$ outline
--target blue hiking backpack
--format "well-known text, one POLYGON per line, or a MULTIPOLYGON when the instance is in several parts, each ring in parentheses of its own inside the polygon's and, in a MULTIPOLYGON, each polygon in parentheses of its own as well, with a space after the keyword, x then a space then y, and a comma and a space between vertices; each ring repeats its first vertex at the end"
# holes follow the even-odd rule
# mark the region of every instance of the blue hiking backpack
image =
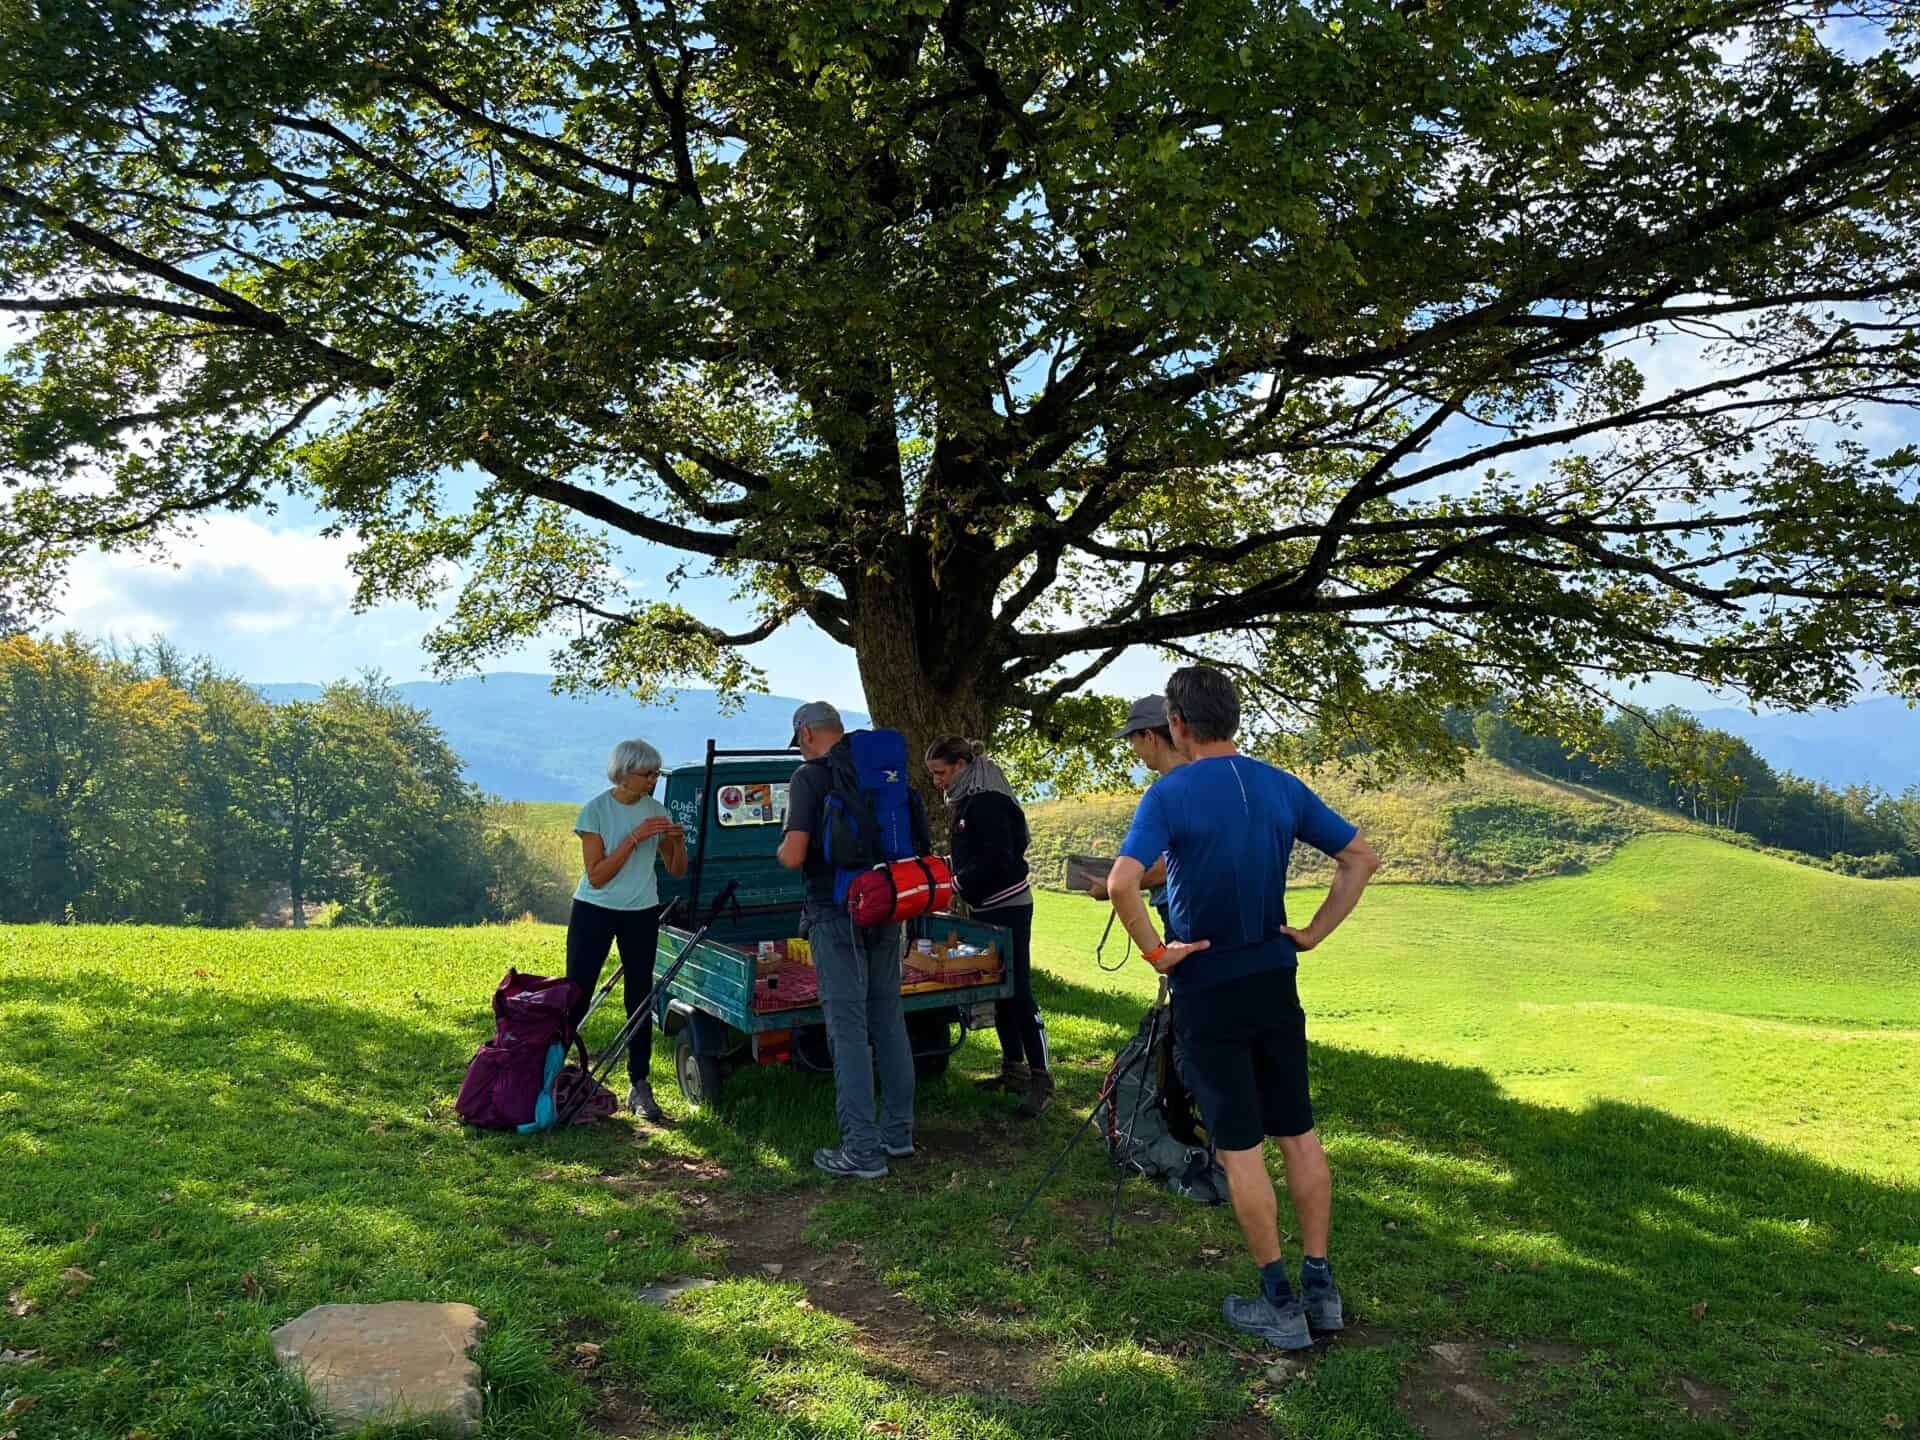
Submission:
POLYGON ((850 882, 860 873, 884 862, 912 858, 928 847, 926 815, 920 799, 908 783, 908 754, 905 736, 894 729, 857 730, 844 736, 828 754, 831 788, 825 802, 822 853, 835 868, 835 903, 845 905, 850 882))

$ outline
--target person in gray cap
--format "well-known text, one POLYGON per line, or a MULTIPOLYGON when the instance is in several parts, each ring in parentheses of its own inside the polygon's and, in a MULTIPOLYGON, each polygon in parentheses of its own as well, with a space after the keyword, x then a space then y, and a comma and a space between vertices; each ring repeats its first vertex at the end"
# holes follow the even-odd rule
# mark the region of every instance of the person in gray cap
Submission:
MULTIPOLYGON (((1174 745, 1168 723, 1165 695, 1149 695, 1134 702, 1123 724, 1112 738, 1125 740, 1141 764, 1157 775, 1164 775, 1184 763, 1186 759, 1174 745)), ((1163 856, 1141 877, 1149 901, 1161 919, 1163 933, 1168 923, 1166 904, 1166 864, 1163 856)), ((1104 901, 1110 898, 1103 877, 1090 881, 1089 893, 1093 899, 1104 901)))
POLYGON ((790 780, 785 833, 777 855, 781 865, 802 872, 806 894, 805 924, 833 1055, 840 1147, 815 1151, 814 1164, 825 1172, 842 1178, 879 1179, 889 1175, 888 1160, 911 1158, 915 1070, 901 994, 900 926, 859 928, 835 898, 835 870, 823 851, 826 800, 834 787, 829 755, 846 738, 841 716, 830 703, 815 700, 794 711, 792 745, 806 758, 790 780), (880 1088, 877 1120, 874 1088, 876 1061, 880 1088))

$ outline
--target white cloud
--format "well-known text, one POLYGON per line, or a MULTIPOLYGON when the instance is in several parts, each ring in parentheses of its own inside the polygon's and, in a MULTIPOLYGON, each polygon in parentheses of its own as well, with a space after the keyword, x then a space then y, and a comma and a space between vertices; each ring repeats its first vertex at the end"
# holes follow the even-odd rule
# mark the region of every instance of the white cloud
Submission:
POLYGON ((152 622, 164 633, 185 619, 217 619, 255 633, 289 628, 305 617, 341 609, 350 601, 354 581, 347 564, 353 541, 292 529, 277 529, 245 515, 223 515, 210 518, 191 538, 177 544, 161 559, 127 554, 89 554, 74 563, 64 606, 66 622, 84 630, 124 630, 131 619, 152 622))
POLYGON ((260 682, 288 680, 319 681, 351 675, 372 664, 409 679, 426 669, 418 640, 437 618, 431 613, 391 604, 360 615, 350 610, 355 582, 348 563, 355 539, 245 515, 212 516, 158 558, 126 554, 86 554, 73 565, 57 627, 129 642, 161 636, 189 653, 210 655, 223 668, 260 682))

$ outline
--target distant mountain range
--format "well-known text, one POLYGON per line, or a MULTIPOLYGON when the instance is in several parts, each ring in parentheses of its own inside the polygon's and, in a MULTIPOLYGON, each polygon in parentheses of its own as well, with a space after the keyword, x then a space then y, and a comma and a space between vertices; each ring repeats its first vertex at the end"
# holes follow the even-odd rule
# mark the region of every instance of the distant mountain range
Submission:
POLYGON ((1701 722, 1744 738, 1771 766, 1834 785, 1869 784, 1896 792, 1920 784, 1920 710, 1909 709, 1904 700, 1880 698, 1860 702, 1842 710, 1760 714, 1729 708, 1700 711, 1701 722))
MULTIPOLYGON (((736 714, 723 714, 712 691, 677 691, 671 704, 642 706, 622 695, 567 696, 550 693, 550 675, 500 673, 448 682, 417 681, 395 686, 407 703, 429 712, 452 748, 466 761, 468 778, 483 790, 507 800, 582 801, 606 787, 605 765, 612 746, 624 738, 643 738, 658 748, 669 765, 702 759, 709 736, 724 748, 773 748, 785 744, 797 699, 751 695, 736 714)), ((256 687, 272 703, 318 698, 322 687, 308 684, 267 684, 256 687)), ((866 714, 844 710, 849 727, 868 723, 866 714)))
MULTIPOLYGON (((603 787, 606 755, 617 740, 640 736, 658 747, 669 764, 701 759, 710 736, 724 747, 773 747, 784 742, 795 698, 752 695, 734 715, 722 714, 712 691, 677 691, 672 703, 642 707, 620 695, 563 696, 551 694, 549 675, 501 673, 443 683, 418 680, 396 687, 409 704, 428 710, 481 789, 509 800, 580 800, 603 787)), ((1731 707, 1700 712, 1702 722, 1743 737, 1773 766, 1838 786, 1867 782, 1896 792, 1920 783, 1920 712, 1895 699, 1872 699, 1841 710, 1754 715, 1731 707)), ((276 684, 257 687, 274 702, 319 697, 319 685, 276 684)), ((867 715, 848 711, 849 725, 867 724, 867 715)))

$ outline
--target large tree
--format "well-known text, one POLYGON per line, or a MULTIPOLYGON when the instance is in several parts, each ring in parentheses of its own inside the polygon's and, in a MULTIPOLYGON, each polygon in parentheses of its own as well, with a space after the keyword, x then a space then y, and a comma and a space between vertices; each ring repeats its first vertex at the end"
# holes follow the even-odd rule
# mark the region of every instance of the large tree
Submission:
POLYGON ((1234 662, 1254 689, 1389 757, 1450 745, 1441 712, 1504 686, 1563 718, 1599 680, 1671 672, 1791 705, 1843 700, 1867 656, 1895 689, 1920 692, 1920 530, 1915 457, 1882 423, 1920 395, 1914 324, 1920 292, 1920 37, 1895 0, 1849 0, 1843 36, 1822 30, 1823 0, 1078 0, 990 5, 958 0, 220 0, 75 0, 9 7, 0 36, 0 307, 18 319, 0 390, 0 448, 10 486, 0 550, 22 598, 44 604, 76 546, 163 544, 201 514, 301 488, 356 535, 364 599, 459 594, 431 646, 456 668, 559 628, 562 671, 588 684, 753 683, 742 649, 803 617, 855 651, 873 713, 920 736, 1052 716, 1130 645, 1234 662), (732 580, 756 618, 736 633, 624 583, 617 544, 631 537, 732 580))

